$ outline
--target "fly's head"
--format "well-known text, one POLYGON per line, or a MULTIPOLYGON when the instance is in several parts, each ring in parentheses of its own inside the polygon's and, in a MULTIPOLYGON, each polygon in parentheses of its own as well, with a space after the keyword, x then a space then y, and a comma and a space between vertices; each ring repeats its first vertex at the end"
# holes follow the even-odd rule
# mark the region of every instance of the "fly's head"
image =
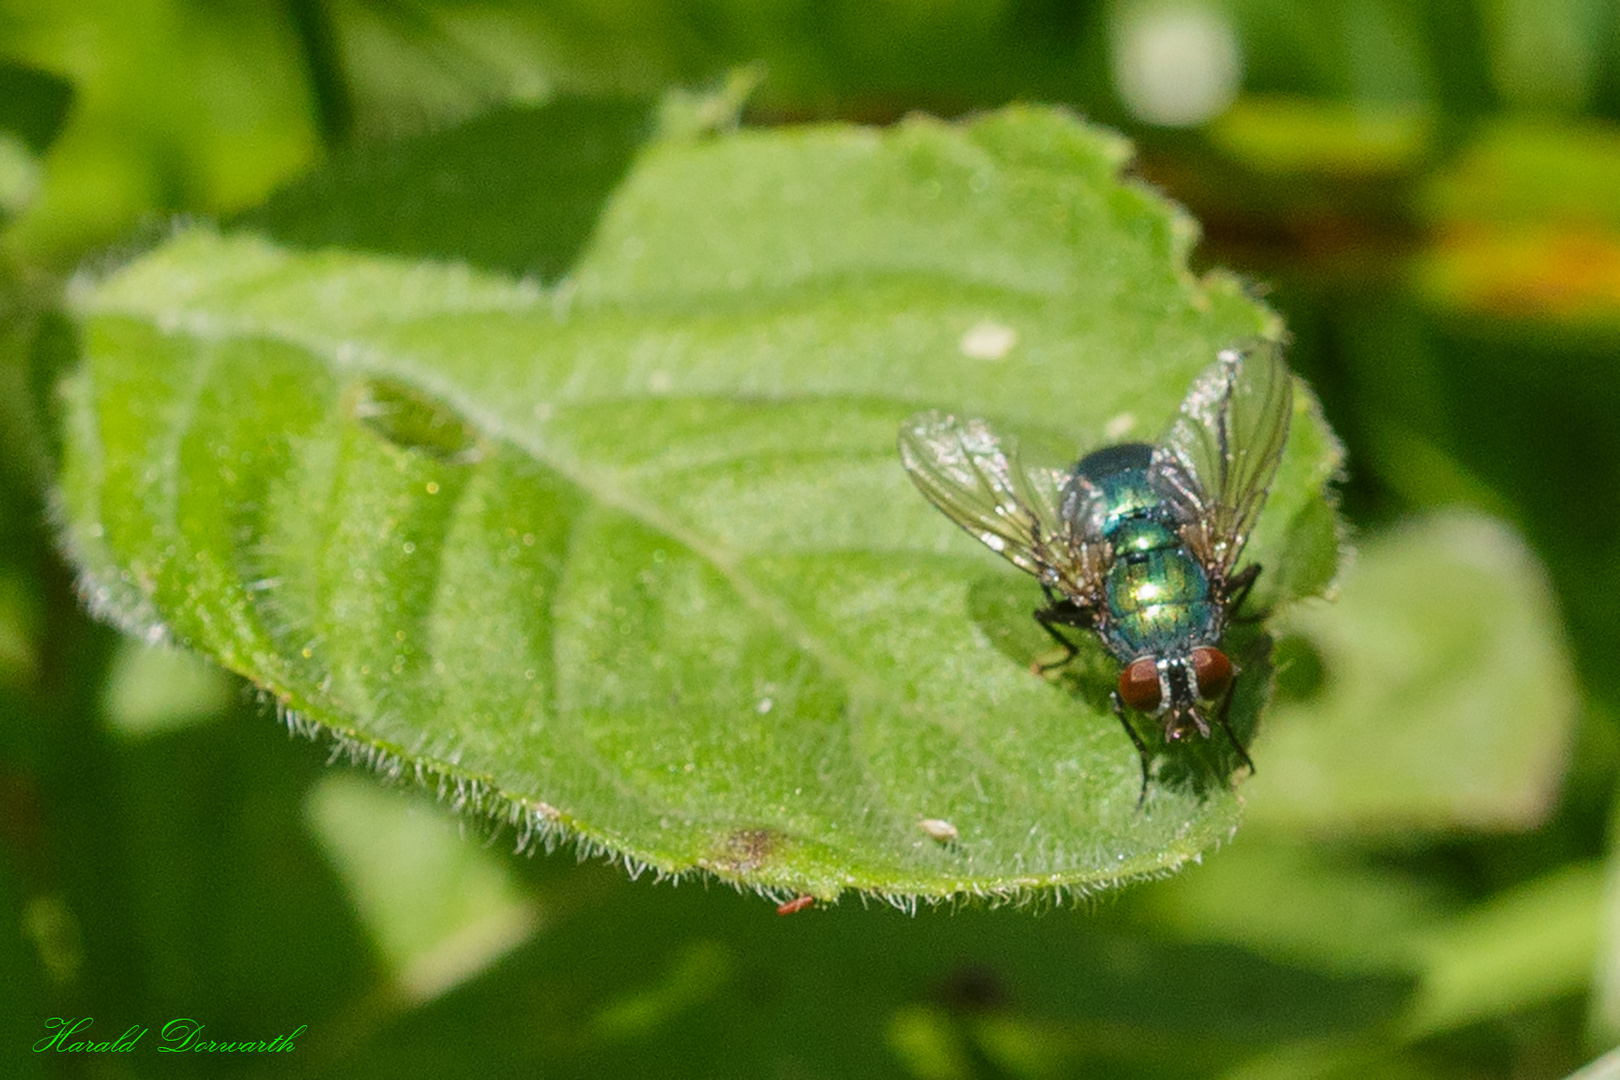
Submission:
POLYGON ((1118 692, 1121 700, 1135 710, 1161 718, 1168 741, 1179 741, 1195 733, 1206 738, 1211 734, 1202 706, 1207 703, 1218 702, 1229 692, 1234 674, 1231 662, 1221 650, 1213 646, 1201 645, 1179 655, 1138 657, 1123 667, 1119 675, 1118 692))

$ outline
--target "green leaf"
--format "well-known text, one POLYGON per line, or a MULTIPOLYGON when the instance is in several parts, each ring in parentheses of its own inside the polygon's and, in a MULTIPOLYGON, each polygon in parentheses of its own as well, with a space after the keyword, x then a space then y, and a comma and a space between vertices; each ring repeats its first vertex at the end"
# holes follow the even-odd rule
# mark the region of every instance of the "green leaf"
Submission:
POLYGON ((125 638, 115 658, 102 698, 102 710, 109 724, 126 736, 139 737, 176 730, 215 718, 231 702, 237 690, 235 680, 186 652, 147 647, 125 638))
POLYGON ((1419 109, 1401 106, 1359 108, 1353 103, 1277 96, 1241 98, 1209 125, 1209 140, 1231 157, 1258 170, 1286 175, 1365 177, 1406 172, 1418 166, 1432 136, 1433 121, 1419 109))
POLYGON ((474 975, 533 934, 537 920, 532 906, 508 878, 508 866, 488 847, 465 843, 464 831, 444 808, 420 805, 351 775, 333 775, 313 788, 306 808, 309 821, 349 888, 356 909, 371 930, 380 952, 390 961, 402 997, 409 1001, 423 1001, 474 975))
POLYGON ((1576 678, 1544 571, 1518 535, 1496 520, 1472 513, 1453 512, 1407 523, 1364 544, 1335 604, 1299 605, 1279 621, 1279 698, 1256 752, 1262 764, 1249 792, 1249 815, 1255 825, 1320 834, 1410 833, 1412 829, 1485 828, 1521 830, 1536 826, 1550 813, 1566 763, 1579 706, 1576 678))
POLYGON ((1606 353, 1611 351, 1620 319, 1616 282, 1620 280, 1620 211, 1611 195, 1620 179, 1620 137, 1607 124, 1507 121, 1486 124, 1446 171, 1439 172, 1417 200, 1437 237, 1415 262, 1413 279, 1423 304, 1444 320, 1479 323, 1500 333, 1528 334, 1541 350, 1550 341, 1593 342, 1606 353))
POLYGON ((1597 863, 1573 863, 1498 895, 1431 934, 1423 946, 1425 969, 1423 981, 1406 1021, 1407 1035, 1421 1038, 1584 992, 1592 977, 1604 913, 1604 872, 1597 863))
POLYGON ((1260 828, 1248 830, 1199 870, 1132 892, 1126 907, 1183 939, 1237 944, 1269 958, 1340 972, 1418 971, 1417 940, 1456 909, 1437 887, 1394 872, 1356 851, 1335 851, 1319 843, 1280 839, 1260 828))
POLYGON ((1592 1061, 1567 1077, 1566 1080, 1611 1080, 1620 1073, 1620 1050, 1611 1050, 1592 1061))
MULTIPOLYGON (((1126 146, 1055 111, 1017 108, 958 126, 918 118, 889 131, 833 126, 652 144, 612 197, 573 275, 550 291, 452 266, 346 254, 291 252, 257 237, 193 230, 76 294, 85 362, 69 383, 61 504, 91 603, 132 630, 204 650, 373 762, 445 778, 462 799, 507 816, 548 843, 562 834, 668 873, 700 869, 769 891, 830 897, 849 887, 902 898, 1104 886, 1172 869, 1232 832, 1239 804, 1225 783, 1155 783, 1139 810, 1137 756, 1106 705, 1107 664, 1055 686, 1029 673, 1034 586, 935 513, 906 480, 893 446, 898 423, 930 406, 975 414, 1073 453, 1111 438, 1156 436, 1217 348, 1275 323, 1227 276, 1192 277, 1183 264, 1195 227, 1149 192, 1115 179, 1126 146), (929 818, 951 822, 959 838, 943 844, 921 826, 929 818)), ((1271 603, 1320 588, 1332 575, 1337 535, 1321 491, 1339 455, 1308 394, 1301 393, 1288 450, 1252 546, 1271 603)), ((1263 637, 1237 716, 1246 731, 1266 691, 1263 637)))
MULTIPOLYGON (((7 225, 13 217, 24 210, 39 192, 43 170, 41 157, 59 134, 73 98, 73 86, 59 76, 0 58, 0 227, 7 225)), ((0 308, 4 308, 9 297, 0 294, 0 308)))
MULTIPOLYGON (((1620 1045, 1620 931, 1620 869, 1620 860, 1616 857, 1611 841, 1599 914, 1599 931, 1592 963, 1592 985, 1588 1008, 1588 1039, 1590 1045, 1620 1045)), ((1609 836, 1614 836, 1620 813, 1620 806, 1610 806, 1609 836)))
POLYGON ((1437 173, 1422 197, 1421 208, 1432 224, 1441 227, 1506 225, 1557 222, 1583 226, 1600 235, 1620 230, 1620 212, 1611 195, 1620 179, 1620 137, 1607 125, 1583 122, 1532 122, 1523 118, 1504 118, 1484 124, 1447 170, 1437 173))
MULTIPOLYGON (((0 977, 4 977, 15 1005, 0 1020, 0 1032, 16 1046, 34 1047, 41 1038, 47 1038, 52 1032, 41 1030, 40 1021, 49 1015, 45 987, 46 973, 41 962, 39 935, 46 902, 39 898, 29 905, 23 898, 24 891, 13 861, 9 859, 0 864, 0 912, 4 913, 3 927, 0 931, 0 977)), ((49 1072, 36 1053, 33 1061, 22 1066, 21 1077, 47 1077, 49 1072)))

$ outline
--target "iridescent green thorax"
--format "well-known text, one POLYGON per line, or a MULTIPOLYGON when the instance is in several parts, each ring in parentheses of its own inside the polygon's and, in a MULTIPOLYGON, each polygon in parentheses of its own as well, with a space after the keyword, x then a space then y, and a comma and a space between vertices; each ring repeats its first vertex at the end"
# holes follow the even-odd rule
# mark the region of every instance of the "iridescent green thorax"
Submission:
POLYGON ((1149 477, 1152 448, 1144 444, 1124 444, 1105 448, 1088 455, 1076 465, 1075 471, 1089 480, 1101 491, 1106 509, 1104 519, 1095 523, 1097 532, 1110 538, 1123 524, 1150 516, 1161 507, 1164 497, 1154 489, 1149 477))

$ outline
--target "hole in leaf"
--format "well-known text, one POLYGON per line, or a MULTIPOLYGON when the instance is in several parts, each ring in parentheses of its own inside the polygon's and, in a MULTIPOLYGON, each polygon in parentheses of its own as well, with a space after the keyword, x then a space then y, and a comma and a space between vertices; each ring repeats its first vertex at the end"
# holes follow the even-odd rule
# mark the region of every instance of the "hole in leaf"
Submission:
POLYGON ((353 417, 384 439, 403 449, 421 451, 436 459, 458 464, 469 464, 481 457, 476 432, 458 414, 415 389, 397 381, 385 379, 367 379, 359 384, 354 393, 353 417))

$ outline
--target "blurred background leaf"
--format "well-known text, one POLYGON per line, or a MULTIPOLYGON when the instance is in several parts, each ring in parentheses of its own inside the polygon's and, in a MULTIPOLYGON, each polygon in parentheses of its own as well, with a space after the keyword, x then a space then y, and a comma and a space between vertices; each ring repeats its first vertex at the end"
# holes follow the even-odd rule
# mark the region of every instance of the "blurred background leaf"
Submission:
POLYGON ((590 887, 589 899, 556 888, 541 901, 558 919, 548 934, 485 976, 400 1021, 330 1064, 327 1075, 480 1075, 464 1054, 465 1043, 490 1024, 507 1033, 499 1050, 476 1067, 516 1073, 541 1069, 569 1074, 710 1074, 721 1046, 727 1070, 743 1074, 928 1075, 935 1069, 1001 1067, 1016 1075, 1071 1074, 1094 1068, 1115 1075, 1195 1076, 1281 1041, 1342 1036, 1390 1019, 1409 986, 1399 975, 1330 975, 1262 960, 1233 947, 1157 944, 1142 937, 1100 930, 1086 912, 1062 911, 1035 918, 972 910, 923 918, 847 905, 777 920, 746 898, 696 889, 638 889, 594 871, 566 882, 569 891, 590 887))
POLYGON ((1317 602, 1283 613, 1273 625, 1284 641, 1278 659, 1282 699, 1269 715, 1263 743, 1269 765, 1247 788, 1252 824, 1316 834, 1401 834, 1460 827, 1521 830, 1538 826, 1553 810, 1579 710, 1573 671, 1542 570, 1519 538, 1493 519, 1453 510, 1368 538, 1332 603, 1317 602))

